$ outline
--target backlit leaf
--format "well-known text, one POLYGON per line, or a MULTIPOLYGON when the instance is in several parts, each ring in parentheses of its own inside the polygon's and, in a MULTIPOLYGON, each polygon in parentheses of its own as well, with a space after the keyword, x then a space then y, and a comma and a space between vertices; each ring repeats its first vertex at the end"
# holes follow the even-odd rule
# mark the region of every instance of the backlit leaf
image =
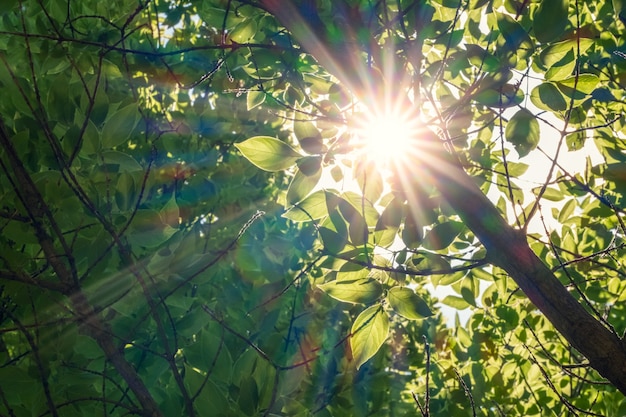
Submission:
POLYGON ((296 120, 294 123, 294 133, 304 151, 310 154, 318 154, 322 152, 324 148, 323 139, 320 131, 313 122, 304 120, 296 120))
POLYGON ((579 50, 581 54, 585 53, 588 48, 593 44, 593 40, 586 38, 581 38, 579 39, 570 39, 552 44, 542 51, 539 57, 542 64, 546 66, 548 69, 562 60, 569 52, 574 51, 575 48, 579 50))
POLYGON ((297 139, 301 140, 305 138, 317 137, 321 138, 321 135, 318 129, 313 122, 304 120, 294 120, 294 133, 297 139))
POLYGON ((555 85, 551 83, 545 82, 533 88, 530 97, 533 104, 542 110, 557 111, 563 111, 567 109, 567 103, 563 95, 555 85))
POLYGON ((247 110, 250 110, 260 105, 264 102, 266 97, 265 92, 261 91, 253 90, 249 90, 251 91, 248 91, 246 99, 247 103, 247 110))
POLYGON ((403 215, 403 205, 399 198, 393 198, 387 205, 381 214, 376 226, 376 230, 383 230, 389 228, 396 229, 400 226, 403 215))
POLYGON ((301 155, 297 152, 289 145, 275 138, 266 136, 256 136, 234 145, 243 155, 247 159, 253 164, 262 169, 268 171, 278 171, 286 169, 294 165, 301 155))
POLYGON ((426 249, 435 250, 440 250, 448 247, 465 227, 463 223, 452 221, 436 225, 427 233, 422 243, 426 249))
POLYGON ((361 215, 363 215, 368 225, 374 226, 377 222, 379 216, 378 212, 374 207, 371 202, 366 199, 362 196, 356 193, 351 191, 347 191, 341 195, 342 199, 350 203, 350 205, 356 209, 361 215))
POLYGON ((466 47, 468 59, 471 64, 480 69, 487 72, 491 72, 499 70, 501 68, 499 60, 494 56, 478 45, 472 44, 468 44, 464 46, 466 47))
POLYGON ((373 162, 365 162, 357 161, 355 165, 355 171, 354 175, 365 198, 374 204, 378 200, 382 193, 383 189, 383 178, 373 162))
MULTIPOLYGON (((557 190, 553 188, 547 187, 542 195, 542 198, 552 201, 561 201, 563 198, 563 193, 559 190, 557 190)), ((540 188, 536 188, 532 190, 537 195, 540 190, 540 188)))
POLYGON ((337 253, 343 250, 347 243, 348 235, 347 227, 345 221, 339 213, 335 210, 330 213, 330 216, 323 221, 319 227, 319 234, 326 250, 332 253, 337 253))
POLYGON ((351 218, 348 225, 350 240, 354 246, 360 246, 366 243, 368 239, 368 228, 366 223, 362 216, 358 215, 351 218))
POLYGON ((584 131, 579 131, 566 135, 566 143, 569 151, 575 151, 579 150, 583 148, 585 143, 586 135, 584 131))
POLYGON ((433 314, 425 301, 409 288, 403 287, 393 287, 388 291, 387 298, 388 302, 395 312, 404 317, 413 320, 431 316, 433 314))
POLYGON ((521 109, 510 119, 506 127, 505 134, 506 140, 513 144, 520 157, 523 157, 536 148, 539 142, 540 136, 540 130, 538 121, 532 113, 526 109, 521 109))
POLYGON ((616 17, 618 17, 625 25, 626 23, 626 0, 612 0, 613 9, 616 17))
POLYGON ((554 40, 563 34, 568 23, 568 0, 552 0, 541 2, 533 17, 533 28, 536 38, 541 42, 546 43, 554 40))
POLYGON ((352 325, 350 343, 353 357, 356 364, 356 368, 358 369, 373 356, 377 353, 387 337, 389 328, 389 318, 380 305, 374 305, 361 312, 352 325))
POLYGON ((297 222, 304 222, 319 219, 328 215, 328 210, 327 206, 326 193, 324 190, 319 190, 310 195, 283 214, 284 217, 297 222))
POLYGON ((408 210, 405 220, 404 225, 402 231, 401 236, 404 243, 407 247, 411 248, 419 246, 423 239, 423 225, 419 223, 418 215, 408 210))
POLYGON ((576 64, 576 54, 583 55, 593 44, 593 40, 586 38, 578 38, 564 41, 552 44, 541 52, 538 60, 538 64, 546 68, 545 78, 552 81, 559 81, 568 78, 572 73, 576 64))
POLYGON ((563 223, 567 221, 574 213, 576 206, 576 201, 573 199, 569 200, 568 200, 559 212, 558 217, 559 222, 563 223))
POLYGON ((257 20, 248 19, 238 24, 228 35, 231 40, 238 43, 243 43, 248 41, 256 34, 257 30, 257 20))
POLYGON ((599 83, 599 78, 593 74, 579 74, 581 75, 569 77, 558 82, 557 85, 560 91, 569 99, 574 99, 574 105, 576 106, 589 97, 599 83))
POLYGON ((458 310, 462 310, 467 308, 469 307, 469 303, 464 299, 460 297, 451 295, 448 295, 441 300, 441 304, 442 303, 453 308, 458 310))
POLYGON ((504 38, 507 46, 512 51, 517 51, 522 45, 525 48, 533 45, 525 29, 521 25, 521 24, 508 15, 503 13, 497 13, 497 24, 501 34, 504 38))
POLYGON ((306 175, 299 169, 291 180, 287 193, 286 202, 287 206, 293 205, 304 199, 315 187, 319 181, 322 172, 319 168, 313 175, 306 175))
POLYGON ((303 174, 307 176, 313 176, 319 173, 321 167, 322 161, 322 157, 318 156, 308 156, 300 159, 297 162, 298 167, 303 174))
POLYGON ((585 73, 577 76, 573 76, 559 82, 557 85, 571 88, 586 94, 591 94, 596 87, 599 82, 599 78, 597 75, 585 73))
POLYGON ((317 286, 330 296, 340 301, 353 303, 370 304, 378 299, 382 294, 383 290, 381 285, 377 280, 370 278, 364 278, 366 279, 349 280, 341 281, 337 280, 317 286))

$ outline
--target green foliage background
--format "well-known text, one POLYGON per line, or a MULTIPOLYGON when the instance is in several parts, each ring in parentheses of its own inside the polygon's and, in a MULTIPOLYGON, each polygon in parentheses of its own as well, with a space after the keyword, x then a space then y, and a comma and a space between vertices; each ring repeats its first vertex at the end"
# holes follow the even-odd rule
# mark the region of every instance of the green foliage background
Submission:
MULTIPOLYGON (((461 416, 626 415, 624 396, 587 365, 586 359, 568 345, 502 270, 489 264, 481 244, 419 171, 409 179, 417 192, 409 195, 362 161, 346 165, 345 127, 354 97, 338 79, 330 75, 267 10, 271 1, 10 0, 0 5, 0 414, 11 416, 157 415, 238 416, 249 415, 382 416, 411 414, 461 416), (452 308, 472 311, 468 322, 446 325, 427 284, 450 287, 455 293, 440 300, 452 308), (359 192, 342 190, 340 181, 350 172, 360 183, 359 192), (334 177, 337 186, 315 189, 323 175, 334 177)), ((371 58, 370 37, 392 54, 373 58, 385 80, 388 96, 409 88, 423 119, 438 130, 485 193, 491 192, 502 215, 522 230, 546 199, 562 204, 551 213, 560 226, 545 234, 528 234, 533 250, 596 318, 621 337, 626 329, 623 259, 626 127, 626 58, 624 4, 620 1, 409 0, 377 1, 293 1, 311 27, 324 26, 327 47, 352 48, 365 63, 371 58), (545 182, 534 187, 534 199, 523 193, 519 180, 547 140, 559 140, 561 153, 578 151, 592 140, 605 161, 570 173, 554 162, 545 182)))

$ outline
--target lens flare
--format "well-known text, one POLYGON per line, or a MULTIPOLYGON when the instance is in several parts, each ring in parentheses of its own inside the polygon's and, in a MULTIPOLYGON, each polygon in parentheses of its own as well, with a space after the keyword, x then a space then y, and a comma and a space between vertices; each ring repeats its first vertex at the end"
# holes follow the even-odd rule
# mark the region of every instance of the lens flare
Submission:
POLYGON ((415 154, 418 140, 419 124, 412 118, 405 115, 392 112, 385 112, 380 114, 372 113, 366 115, 359 121, 354 137, 354 147, 360 156, 374 162, 382 167, 390 167, 407 161, 409 157, 415 154))

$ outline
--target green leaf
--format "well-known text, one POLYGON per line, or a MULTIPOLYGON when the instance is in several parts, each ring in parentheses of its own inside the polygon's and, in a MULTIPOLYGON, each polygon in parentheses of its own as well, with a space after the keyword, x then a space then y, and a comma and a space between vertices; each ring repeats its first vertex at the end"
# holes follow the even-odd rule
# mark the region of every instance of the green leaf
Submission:
POLYGON ((119 167, 119 171, 124 172, 124 171, 131 172, 143 171, 142 167, 134 158, 127 154, 117 151, 111 150, 103 151, 101 154, 102 161, 109 166, 113 165, 117 165, 119 167))
MULTIPOLYGON (((514 178, 520 177, 526 172, 530 165, 524 163, 518 162, 507 162, 506 171, 508 175, 514 178)), ((496 170, 500 169, 500 164, 498 164, 496 170)), ((504 164, 502 164, 502 171, 504 171, 504 164)))
POLYGON ((374 305, 361 312, 352 325, 350 342, 353 357, 356 363, 357 370, 374 355, 376 354, 386 339, 388 334, 389 326, 389 318, 380 305, 374 305))
POLYGON ((606 169, 602 173, 602 177, 608 180, 622 184, 626 184, 626 164, 620 163, 612 163, 607 165, 606 169))
POLYGON ((576 200, 572 199, 566 202, 559 212, 558 217, 558 221, 562 223, 566 222, 574 213, 576 206, 576 200))
POLYGON ((570 39, 552 44, 542 51, 539 57, 539 61, 548 69, 560 62, 566 57, 568 53, 572 52, 579 47, 580 54, 583 54, 589 47, 593 45, 593 40, 586 38, 580 38, 578 42, 577 39, 570 39))
POLYGON ((329 89, 329 97, 331 101, 332 101, 341 107, 348 106, 346 105, 350 104, 351 98, 349 91, 343 86, 339 84, 333 84, 329 89))
POLYGON ((101 139, 103 148, 113 148, 126 142, 135 128, 139 119, 138 105, 134 103, 124 107, 111 115, 107 120, 102 130, 102 134, 101 139))
POLYGON ((268 171, 280 171, 288 168, 295 164, 298 159, 302 156, 287 144, 275 138, 266 136, 256 136, 248 139, 240 143, 235 144, 236 147, 243 155, 247 159, 253 164, 262 169, 268 171))
POLYGON ((459 292, 464 300, 470 305, 476 307, 476 298, 477 294, 475 292, 476 287, 471 279, 465 278, 460 283, 460 289, 456 291, 459 292))
POLYGON ((599 82, 599 78, 593 74, 581 74, 577 76, 571 76, 556 83, 560 91, 569 99, 574 99, 574 106, 577 106, 589 98, 589 96, 595 89, 599 82))
POLYGON ((311 89, 314 93, 323 95, 329 93, 330 89, 334 84, 332 81, 326 79, 309 73, 303 74, 305 82, 309 85, 311 89))
POLYGON ((462 222, 451 221, 435 225, 424 238, 422 244, 426 249, 435 250, 440 250, 449 246, 465 227, 462 222))
POLYGON ((305 120, 294 120, 294 134, 299 141, 309 138, 316 138, 323 139, 318 129, 313 122, 305 120))
POLYGON ((403 217, 403 204, 399 198, 393 198, 387 205, 379 218, 374 231, 375 238, 375 242, 378 246, 387 247, 394 242, 403 217))
POLYGON ((367 225, 362 215, 347 201, 342 198, 339 202, 338 207, 341 214, 346 220, 348 224, 349 236, 351 241, 355 246, 359 246, 363 244, 367 241, 368 229, 367 225))
POLYGON ((462 310, 467 308, 469 307, 469 303, 464 299, 460 297, 451 295, 447 295, 442 301, 441 299, 441 303, 451 307, 458 310, 462 310))
POLYGON ((369 232, 368 227, 364 219, 361 215, 355 215, 349 220, 348 224, 348 228, 350 240, 354 246, 359 246, 364 245, 367 241, 369 232))
MULTIPOLYGON (((563 193, 559 190, 552 188, 548 187, 542 195, 542 198, 552 201, 560 201, 564 198, 563 193)), ((539 194, 540 188, 536 188, 532 190, 537 196, 538 192, 539 194)))
POLYGON ((395 312, 404 317, 411 320, 420 319, 426 317, 432 316, 432 312, 424 300, 409 288, 396 286, 389 290, 387 296, 387 300, 395 312))
POLYGON ((262 104, 265 100, 266 96, 265 92, 256 90, 250 90, 247 94, 246 100, 247 104, 247 109, 248 111, 255 108, 262 104))
POLYGON ((318 190, 284 213, 282 216, 296 222, 303 222, 320 219, 328 215, 327 198, 327 192, 323 190, 318 190))
POLYGON ((160 213, 154 210, 146 209, 141 209, 136 211, 127 236, 130 243, 150 248, 157 247, 166 241, 175 233, 175 229, 164 223, 160 213))
POLYGON ((305 156, 307 157, 300 158, 297 162, 298 167, 301 172, 305 175, 309 176, 313 176, 319 173, 322 163, 322 156, 305 156))
POLYGON ((615 16, 619 17, 617 18, 622 21, 622 23, 626 24, 626 0, 612 0, 612 3, 615 15, 615 16))
POLYGON ((356 161, 354 177, 355 177, 364 197, 370 202, 375 203, 380 197, 382 193, 384 184, 382 176, 376 167, 374 162, 370 162, 356 161))
POLYGON ((572 74, 575 69, 576 64, 575 55, 573 50, 568 52, 566 56, 560 61, 551 67, 545 74, 545 79, 552 81, 557 81, 562 80, 568 77, 572 74))
POLYGON ((575 151, 583 149, 585 143, 586 137, 586 133, 583 131, 577 131, 566 136, 566 143, 569 151, 575 151))
POLYGON ((474 98, 478 103, 490 107, 495 107, 504 109, 519 105, 524 99, 524 95, 523 91, 513 84, 505 84, 496 90, 491 88, 480 91, 474 98))
POLYGON ((0 380, 5 381, 11 381, 11 384, 3 384, 3 391, 10 396, 14 396, 18 398, 31 391, 38 381, 34 378, 25 370, 15 366, 6 366, 0 368, 0 380))
POLYGON ((184 367, 184 383, 190 394, 197 398, 195 402, 197 406, 211 411, 217 415, 221 415, 228 414, 230 408, 228 400, 222 391, 212 380, 207 378, 196 369, 186 365, 184 367))
POLYGON ((6 0, 1 2, 0 3, 0 13, 6 13, 10 12, 14 10, 14 7, 18 5, 19 0, 6 0))
POLYGON ((257 31, 257 21, 252 19, 247 19, 237 25, 228 35, 229 39, 233 41, 238 43, 242 43, 247 42, 254 37, 257 31))
POLYGON ((422 225, 418 223, 418 216, 414 215, 413 213, 409 212, 405 219, 404 226, 402 230, 401 237, 405 245, 409 248, 413 248, 418 247, 421 243, 423 239, 423 232, 422 225))
POLYGON ((136 200, 137 195, 136 188, 133 176, 129 172, 124 171, 119 175, 116 188, 115 189, 115 197, 116 203, 118 207, 121 211, 127 211, 134 207, 137 201, 136 200))
POLYGON ((467 56, 470 63, 474 66, 486 72, 492 72, 500 70, 502 67, 499 60, 493 55, 488 52, 479 45, 471 44, 466 44, 465 47, 467 51, 467 56))
POLYGON ((594 44, 593 40, 586 38, 572 39, 553 44, 543 50, 538 59, 538 64, 547 69, 545 76, 547 80, 559 81, 571 76, 576 64, 576 54, 582 55, 594 44))
POLYGON ((568 0, 551 0, 541 2, 538 7, 533 16, 533 29, 536 37, 540 42, 545 43, 552 41, 563 35, 569 22, 568 17, 568 0))
POLYGON ((542 110, 555 111, 562 111, 566 110, 568 106, 563 95, 555 85, 548 82, 546 82, 539 85, 532 90, 530 97, 533 104, 542 110))
POLYGON ((342 194, 341 197, 357 210, 359 214, 363 215, 367 224, 372 226, 376 225, 379 216, 378 212, 374 207, 371 202, 364 198, 363 196, 351 191, 347 191, 342 194))
POLYGON ((297 171, 291 181, 287 191, 286 204, 287 206, 291 206, 303 200, 315 187, 319 181, 322 173, 321 169, 318 169, 316 173, 312 175, 306 175, 300 170, 297 171))
POLYGON ((238 402, 241 409, 246 415, 254 415, 257 409, 259 401, 259 393, 256 381, 253 377, 249 375, 243 378, 240 383, 239 396, 239 400, 238 402))
POLYGON ((505 132, 506 140, 513 144, 520 157, 523 157, 536 148, 539 142, 540 136, 540 129, 539 124, 534 115, 528 109, 521 109, 510 119, 506 127, 505 132))
POLYGON ((168 202, 163 206, 159 212, 161 218, 164 224, 168 225, 173 228, 177 228, 179 226, 179 222, 180 210, 176 201, 176 196, 172 195, 168 202))
POLYGON ((524 27, 510 16, 503 13, 497 13, 497 23, 501 36, 504 37, 506 45, 510 51, 517 51, 523 45, 524 48, 528 47, 532 47, 532 43, 524 27))
POLYGON ((573 76, 565 79, 558 82, 557 85, 561 88, 565 87, 570 89, 574 89, 585 94, 591 94, 596 87, 599 82, 598 75, 585 73, 577 76, 573 76))
POLYGON ((370 278, 340 281, 337 280, 317 286, 330 296, 340 301, 352 303, 370 304, 379 299, 383 291, 382 286, 377 280, 370 278))
MULTIPOLYGON (((323 225, 319 227, 319 233, 325 248, 328 252, 333 253, 337 253, 341 252, 344 248, 347 242, 347 229, 344 222, 335 222, 339 225, 342 225, 345 230, 339 232, 323 225)), ((331 215, 324 224, 328 224, 332 223, 330 219, 334 216, 331 215)), ((341 217, 337 212, 335 216, 341 217)))
POLYGON ((389 228, 394 229, 398 229, 401 223, 403 216, 404 209, 402 201, 398 198, 393 198, 387 205, 380 216, 376 226, 376 230, 384 230, 389 228))

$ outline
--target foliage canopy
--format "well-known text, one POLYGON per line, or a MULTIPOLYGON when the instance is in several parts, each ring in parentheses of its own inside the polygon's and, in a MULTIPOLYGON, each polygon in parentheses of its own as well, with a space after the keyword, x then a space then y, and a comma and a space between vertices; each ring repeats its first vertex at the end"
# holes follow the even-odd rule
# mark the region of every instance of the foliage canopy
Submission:
POLYGON ((626 189, 626 3, 621 0, 398 0, 368 1, 346 0, 108 0, 4 0, 0 6, 0 415, 18 416, 144 415, 231 416, 255 415, 380 416, 413 414, 463 416, 626 415, 626 293, 623 208, 626 189), (397 164, 384 167, 355 150, 355 126, 376 113, 397 112, 414 124, 415 138, 397 164), (441 304, 464 313, 450 324, 441 316, 441 304))

